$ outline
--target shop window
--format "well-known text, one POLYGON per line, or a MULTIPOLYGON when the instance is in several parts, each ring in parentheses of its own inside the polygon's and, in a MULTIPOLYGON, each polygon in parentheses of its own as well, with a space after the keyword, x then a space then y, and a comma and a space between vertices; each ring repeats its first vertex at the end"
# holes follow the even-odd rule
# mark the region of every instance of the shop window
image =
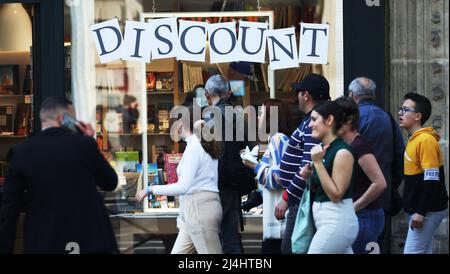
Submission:
POLYGON ((0 4, 0 112, 0 193, 5 180, 6 170, 14 147, 25 140, 33 131, 34 120, 33 107, 33 23, 33 5, 16 3, 0 4))

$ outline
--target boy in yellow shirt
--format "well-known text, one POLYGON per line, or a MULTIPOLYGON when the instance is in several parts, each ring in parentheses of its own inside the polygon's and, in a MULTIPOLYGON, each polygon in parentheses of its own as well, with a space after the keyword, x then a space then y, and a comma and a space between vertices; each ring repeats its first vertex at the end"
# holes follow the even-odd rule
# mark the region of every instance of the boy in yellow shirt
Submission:
POLYGON ((431 104, 430 100, 423 96, 415 93, 408 93, 404 98, 403 106, 399 109, 400 126, 408 131, 410 138, 407 145, 404 157, 404 163, 405 183, 403 199, 404 209, 409 215, 409 228, 404 250, 404 254, 431 254, 432 252, 434 235, 444 218, 448 216, 448 197, 445 184, 444 163, 444 159, 439 145, 440 137, 432 128, 424 128, 424 125, 431 116, 431 104))

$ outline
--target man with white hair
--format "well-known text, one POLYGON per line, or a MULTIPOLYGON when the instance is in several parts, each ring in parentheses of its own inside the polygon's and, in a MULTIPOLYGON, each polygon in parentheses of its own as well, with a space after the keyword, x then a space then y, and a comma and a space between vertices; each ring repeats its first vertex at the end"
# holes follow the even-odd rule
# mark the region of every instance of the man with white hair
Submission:
POLYGON ((222 115, 222 150, 223 154, 219 161, 219 193, 221 200, 223 212, 223 216, 221 230, 221 236, 223 251, 226 254, 239 254, 243 253, 243 249, 239 227, 243 228, 241 205, 241 195, 244 195, 246 186, 250 186, 250 183, 253 177, 249 169, 244 166, 240 157, 240 151, 246 148, 249 144, 246 132, 237 132, 241 128, 236 125, 239 120, 243 121, 242 113, 235 111, 232 117, 224 114, 227 107, 233 110, 229 102, 229 98, 231 94, 229 83, 227 79, 220 75, 215 75, 209 78, 205 86, 205 95, 209 105, 214 106, 219 108, 222 115), (244 140, 237 140, 236 136, 244 136, 244 140), (234 134, 225 131, 232 128, 234 134), (225 138, 229 136, 233 136, 233 141, 225 138))
POLYGON ((359 133, 371 142, 377 160, 383 173, 387 183, 387 187, 380 199, 385 212, 385 228, 383 233, 379 240, 381 245, 382 253, 390 253, 390 238, 391 224, 390 220, 392 215, 396 215, 401 208, 401 201, 395 199, 398 188, 403 180, 403 156, 405 149, 405 145, 401 130, 390 114, 386 112, 375 104, 377 86, 373 80, 365 77, 361 77, 352 81, 349 87, 349 95, 359 106, 360 116, 359 133))

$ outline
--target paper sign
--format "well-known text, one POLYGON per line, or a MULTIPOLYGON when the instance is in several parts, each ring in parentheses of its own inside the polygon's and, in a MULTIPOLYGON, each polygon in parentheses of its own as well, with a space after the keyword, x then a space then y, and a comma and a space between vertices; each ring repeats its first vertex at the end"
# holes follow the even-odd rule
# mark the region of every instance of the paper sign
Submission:
POLYGON ((239 50, 237 46, 236 23, 234 22, 226 22, 228 23, 208 24, 208 31, 210 51, 210 64, 219 63, 223 63, 237 61, 238 59, 239 50))
POLYGON ((261 63, 265 63, 266 51, 266 47, 267 31, 268 27, 267 23, 257 23, 253 22, 239 21, 239 32, 238 45, 239 51, 237 60, 241 61, 261 63))
POLYGON ((329 24, 311 24, 301 23, 300 41, 299 54, 299 59, 300 63, 319 64, 328 64, 328 54, 329 32, 329 24))
POLYGON ((149 39, 151 30, 151 24, 147 23, 131 21, 126 21, 125 30, 125 35, 121 49, 122 53, 122 60, 146 62, 149 63, 150 61, 151 44, 149 39))
POLYGON ((299 66, 297 46, 295 32, 295 28, 289 28, 274 30, 268 30, 267 37, 268 48, 269 50, 270 64, 269 69, 274 70, 284 69, 289 68, 294 68, 299 66))
POLYGON ((202 22, 179 20, 179 43, 180 47, 178 49, 177 59, 180 60, 202 62, 206 61, 205 60, 206 50, 207 26, 208 25, 206 22, 202 22))
POLYGON ((94 39, 97 50, 99 54, 100 63, 105 63, 113 61, 118 60, 122 57, 121 55, 122 35, 117 18, 115 18, 110 20, 97 24, 90 26, 91 31, 94 39))
POLYGON ((174 18, 157 19, 150 21, 151 27, 151 46, 152 50, 151 51, 152 59, 156 59, 171 58, 176 57, 178 52, 178 38, 177 17, 172 17, 174 18))

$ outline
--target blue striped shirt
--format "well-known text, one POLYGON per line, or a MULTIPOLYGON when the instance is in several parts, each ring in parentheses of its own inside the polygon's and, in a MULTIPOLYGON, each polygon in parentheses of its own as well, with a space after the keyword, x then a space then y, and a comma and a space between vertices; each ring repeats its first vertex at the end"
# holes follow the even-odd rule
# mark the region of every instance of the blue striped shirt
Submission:
POLYGON ((271 137, 267 148, 259 163, 254 170, 259 184, 269 190, 282 189, 282 186, 277 181, 280 177, 280 164, 283 153, 286 149, 289 138, 285 134, 279 133, 271 137))
POLYGON ((307 164, 312 164, 310 150, 316 145, 321 143, 312 137, 312 130, 309 126, 311 119, 311 115, 309 112, 305 117, 298 129, 294 132, 289 141, 285 152, 283 155, 280 165, 280 181, 282 185, 286 190, 289 198, 288 200, 289 206, 299 204, 305 187, 305 180, 299 175, 299 171, 307 164))

